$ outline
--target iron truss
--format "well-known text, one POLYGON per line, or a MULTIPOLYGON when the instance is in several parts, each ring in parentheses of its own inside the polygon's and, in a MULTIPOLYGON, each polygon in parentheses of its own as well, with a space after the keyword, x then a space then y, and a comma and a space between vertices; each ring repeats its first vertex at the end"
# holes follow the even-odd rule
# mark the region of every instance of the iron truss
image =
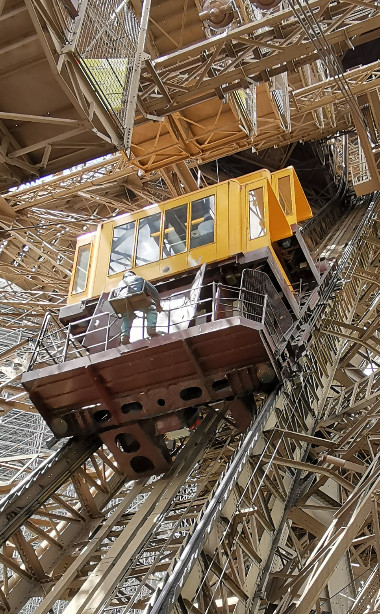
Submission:
MULTIPOLYGON (((335 259, 348 244, 337 275, 312 313, 306 309, 295 336, 309 346, 290 382, 266 407, 246 439, 238 439, 234 425, 223 419, 223 409, 209 417, 188 443, 169 476, 152 482, 126 485, 112 458, 94 442, 66 446, 54 454, 46 445, 46 428, 18 383, 46 309, 57 309, 65 299, 76 236, 107 217, 196 189, 207 182, 197 165, 246 148, 263 149, 349 132, 349 169, 357 194, 378 188, 379 61, 336 74, 331 63, 353 48, 378 37, 379 6, 370 0, 307 2, 321 28, 318 38, 297 2, 283 3, 268 13, 252 10, 250 3, 236 0, 234 23, 219 34, 200 22, 198 1, 152 3, 141 77, 135 91, 137 102, 130 161, 122 154, 106 155, 122 145, 131 118, 116 118, 112 101, 107 105, 77 61, 86 54, 91 68, 91 47, 74 35, 75 1, 0 0, 0 72, 2 83, 0 118, 2 190, 28 180, 31 184, 5 192, 0 200, 0 277, 6 280, 0 289, 0 405, 1 423, 0 493, 4 495, 0 528, 2 532, 0 612, 134 612, 236 612, 364 612, 368 606, 377 611, 379 532, 377 503, 378 407, 378 211, 373 209, 354 237, 362 212, 348 213, 331 233, 330 217, 318 221, 311 233, 319 253, 335 259), (34 184, 32 179, 65 168, 71 164, 80 165, 34 184), (87 165, 89 157, 105 156, 87 165), (22 94, 15 96, 14 81, 22 94)), ((142 2, 134 0, 130 4, 138 17, 142 2)))
POLYGON ((313 0, 304 3, 288 0, 266 13, 254 8, 248 0, 234 2, 234 21, 223 30, 213 30, 198 17, 203 4, 195 0, 173 5, 171 0, 150 4, 135 0, 128 4, 114 0, 70 2, 35 0, 5 0, 1 3, 0 26, 3 42, 0 48, 0 73, 3 85, 0 115, 2 189, 123 148, 129 152, 131 140, 131 163, 147 172, 190 160, 199 163, 252 147, 257 151, 303 140, 316 140, 344 131, 351 131, 360 137, 360 146, 364 152, 360 164, 369 170, 369 176, 354 174, 355 179, 366 192, 378 188, 377 152, 379 129, 378 62, 343 71, 339 65, 347 52, 377 38, 380 21, 378 5, 370 0, 313 0), (45 108, 44 97, 49 99, 49 108, 45 108), (45 97, 38 96, 42 87, 45 97), (19 90, 13 86, 16 78, 19 90))
POLYGON ((139 612, 261 612, 271 610, 280 613, 331 611, 364 612, 368 604, 375 608, 379 537, 377 499, 379 489, 378 434, 379 379, 378 374, 378 274, 380 246, 378 235, 379 199, 366 210, 354 210, 336 233, 336 240, 347 245, 336 268, 326 276, 322 297, 313 310, 305 309, 294 335, 306 342, 297 370, 269 400, 246 437, 237 436, 233 423, 224 419, 223 409, 209 414, 178 456, 170 473, 158 480, 125 485, 113 461, 96 443, 63 448, 4 500, 1 512, 3 584, 0 594, 3 612, 139 612))
MULTIPOLYGON (((239 26, 183 48, 176 48, 146 63, 141 75, 140 108, 145 112, 137 118, 132 149, 138 164, 145 168, 156 168, 165 157, 169 160, 185 157, 204 161, 237 149, 252 147, 258 151, 270 146, 278 146, 300 140, 319 139, 357 126, 353 104, 358 112, 378 88, 377 63, 340 75, 335 74, 335 63, 344 53, 348 41, 360 44, 360 40, 368 40, 368 18, 372 28, 378 27, 378 8, 371 3, 336 3, 315 1, 306 4, 310 13, 319 25, 319 31, 311 30, 297 3, 282 4, 282 9, 248 19, 239 26), (147 126, 146 119, 155 115, 163 121, 147 126), (332 54, 334 66, 325 61, 327 54, 332 54), (368 79, 365 74, 368 69, 371 75, 368 79)), ((376 188, 378 177, 376 165, 372 164, 376 188)), ((368 161, 373 154, 368 151, 368 161)))

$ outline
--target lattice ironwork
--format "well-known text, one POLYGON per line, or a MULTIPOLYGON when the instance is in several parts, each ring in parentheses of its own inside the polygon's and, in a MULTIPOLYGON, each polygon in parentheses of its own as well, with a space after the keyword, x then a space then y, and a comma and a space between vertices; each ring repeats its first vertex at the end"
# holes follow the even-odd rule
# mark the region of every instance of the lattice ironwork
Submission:
POLYGON ((129 3, 125 0, 89 0, 86 7, 86 11, 81 30, 76 45, 76 51, 79 57, 80 66, 105 106, 112 114, 123 130, 126 128, 126 117, 129 92, 139 33, 139 24, 129 3))

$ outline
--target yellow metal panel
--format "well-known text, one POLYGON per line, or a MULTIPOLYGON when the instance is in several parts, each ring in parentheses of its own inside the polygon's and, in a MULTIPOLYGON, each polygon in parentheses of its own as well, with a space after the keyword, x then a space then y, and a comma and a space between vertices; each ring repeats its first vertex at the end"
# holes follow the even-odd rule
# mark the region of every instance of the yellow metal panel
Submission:
POLYGON ((242 229, 245 222, 243 215, 244 206, 242 206, 242 199, 244 199, 244 190, 239 181, 231 180, 229 184, 228 221, 228 227, 227 231, 228 235, 228 249, 229 255, 233 255, 243 251, 242 244, 242 229))
POLYGON ((220 260, 227 258, 230 254, 229 243, 229 234, 230 230, 229 217, 229 206, 231 193, 230 190, 230 181, 217 185, 216 196, 215 219, 215 259, 220 260))
POLYGON ((277 241, 280 239, 292 236, 292 230, 289 222, 283 211, 281 206, 274 192, 270 183, 267 183, 268 203, 270 238, 272 242, 277 241))
MULTIPOLYGON (((160 271, 160 265, 164 262, 159 260, 154 262, 139 266, 134 266, 133 271, 138 275, 142 277, 147 280, 151 281, 157 279, 161 278, 160 271)), ((116 274, 112 278, 113 282, 111 286, 107 281, 107 288, 112 289, 115 285, 115 281, 117 277, 119 281, 122 279, 123 273, 116 274)), ((172 271, 169 272, 172 273, 172 271)))
POLYGON ((216 260, 216 241, 214 243, 199 247, 197 247, 189 251, 187 255, 188 267, 186 268, 196 268, 200 266, 204 263, 208 263, 216 260))
POLYGON ((295 197, 297 216, 297 220, 298 222, 310 219, 313 215, 312 211, 309 204, 299 180, 293 168, 293 173, 294 185, 295 193, 295 197))
MULTIPOLYGON (((85 292, 74 295, 69 295, 68 304, 76 303, 85 298, 98 296, 104 291, 109 291, 117 285, 122 278, 123 272, 108 276, 109 264, 114 228, 129 222, 141 220, 157 213, 161 213, 187 203, 187 251, 141 266, 135 265, 138 225, 135 236, 135 249, 132 268, 138 274, 151 281, 198 267, 203 263, 220 261, 239 253, 249 252, 268 246, 274 241, 291 236, 290 223, 310 217, 311 211, 293 168, 290 168, 271 174, 265 169, 184 195, 130 214, 124 214, 99 226, 96 233, 84 235, 78 239, 74 265, 74 272, 77 261, 79 247, 92 241, 92 248, 85 292), (190 249, 191 222, 196 229, 200 220, 191 220, 191 202, 215 195, 215 241, 211 243, 190 249), (282 177, 289 177, 288 200, 288 210, 292 209, 286 217, 272 187, 278 192, 278 180, 282 177), (250 191, 252 192, 250 206, 249 201, 250 191), (250 221, 252 226, 252 235, 250 228, 250 221)), ((159 235, 160 255, 162 252, 163 232, 162 215, 159 235)), ((70 288, 71 293, 74 276, 73 272, 70 288)))
POLYGON ((236 178, 234 180, 239 182, 240 184, 244 184, 249 182, 254 181, 261 179, 267 179, 270 181, 271 177, 271 173, 266 169, 260 169, 258 170, 236 178))
MULTIPOLYGON (((109 266, 111 248, 114 224, 111 222, 106 222, 100 225, 100 232, 96 240, 96 254, 97 260, 95 268, 96 269, 93 281, 92 292, 91 296, 99 296, 105 289, 105 281, 107 277, 109 266)), ((118 284, 114 283, 112 287, 118 284)), ((122 275, 120 277, 121 280, 122 275)))
MULTIPOLYGON (((154 277, 147 279, 154 279, 167 276, 165 275, 172 275, 177 272, 184 271, 188 268, 188 253, 186 250, 185 252, 178 254, 162 259, 158 263, 158 274, 154 277)), ((139 273, 141 270, 141 266, 138 269, 139 273)))

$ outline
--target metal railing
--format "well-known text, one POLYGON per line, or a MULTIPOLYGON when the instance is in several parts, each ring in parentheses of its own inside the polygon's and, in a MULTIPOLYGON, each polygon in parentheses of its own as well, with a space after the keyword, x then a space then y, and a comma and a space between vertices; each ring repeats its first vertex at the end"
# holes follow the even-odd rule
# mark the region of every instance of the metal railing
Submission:
POLYGON ((71 353, 75 352, 75 357, 86 355, 89 352, 75 340, 70 334, 70 326, 64 326, 59 322, 54 314, 47 312, 45 316, 28 365, 27 371, 32 370, 37 363, 39 368, 46 366, 61 363, 65 361, 67 355, 69 344, 71 349, 71 353))
MULTIPOLYGON (((173 294, 161 300, 163 310, 158 315, 156 330, 158 334, 169 334, 208 322, 240 316, 259 324, 262 331, 270 338, 272 350, 280 347, 284 333, 292 325, 292 318, 268 277, 262 272, 244 272, 241 287, 235 287, 213 283, 203 285, 200 290, 201 295, 192 296, 192 289, 173 294)), ((119 344, 120 331, 117 324, 118 316, 112 312, 102 312, 86 317, 64 326, 50 312, 46 315, 27 370, 63 362, 115 347, 119 344)), ((148 337, 147 329, 146 314, 142 312, 136 312, 131 331, 130 339, 131 343, 148 337)))
MULTIPOLYGON (((266 297, 266 301, 264 313, 264 329, 270 341, 273 350, 279 350, 284 342, 285 333, 289 330, 293 323, 292 317, 289 311, 286 307, 279 293, 270 279, 265 273, 257 270, 245 269, 242 276, 241 289, 241 294, 254 291, 259 294, 266 297)), ((249 312, 244 316, 252 320, 249 312)))

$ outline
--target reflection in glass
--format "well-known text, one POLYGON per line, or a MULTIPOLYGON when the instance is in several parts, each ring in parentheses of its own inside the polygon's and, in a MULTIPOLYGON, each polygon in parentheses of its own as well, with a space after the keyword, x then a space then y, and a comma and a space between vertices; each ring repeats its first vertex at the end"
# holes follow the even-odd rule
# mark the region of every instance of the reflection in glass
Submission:
POLYGON ((134 247, 135 221, 132 221, 114 228, 113 235, 108 275, 121 272, 126 270, 132 268, 132 264, 134 247))
POLYGON ((291 190, 290 175, 284 177, 278 178, 278 183, 279 201, 282 208, 285 214, 288 215, 292 214, 292 207, 291 190))
POLYGON ((190 249, 214 242, 215 209, 215 199, 213 194, 211 196, 196 200, 191 203, 191 226, 190 249))
POLYGON ((161 223, 161 213, 157 213, 140 220, 139 225, 138 232, 136 256, 136 266, 141 266, 152 262, 156 262, 159 258, 160 227, 161 223))
POLYGON ((263 188, 261 187, 249 191, 249 217, 250 235, 250 239, 256 239, 265 235, 266 233, 264 213, 264 209, 263 188))
POLYGON ((185 204, 175 208, 165 211, 162 258, 166 258, 176 254, 182 253, 186 251, 186 235, 187 213, 187 205, 185 204))
POLYGON ((77 262, 73 286, 72 294, 83 292, 85 290, 89 260, 90 253, 90 249, 91 245, 90 244, 79 247, 78 252, 77 262))

